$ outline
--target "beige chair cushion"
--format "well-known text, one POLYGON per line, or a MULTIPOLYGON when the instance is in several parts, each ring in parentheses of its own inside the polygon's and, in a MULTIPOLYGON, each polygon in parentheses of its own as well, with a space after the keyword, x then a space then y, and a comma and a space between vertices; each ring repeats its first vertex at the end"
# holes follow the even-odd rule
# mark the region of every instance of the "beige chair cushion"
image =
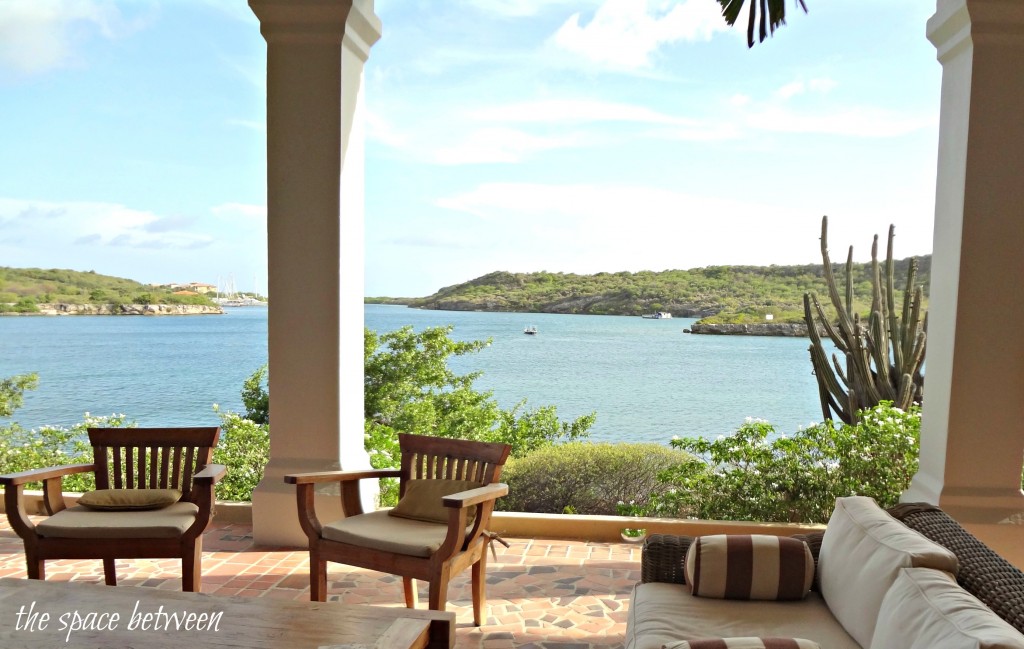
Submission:
MULTIPOLYGON (((393 516, 428 522, 447 524, 450 508, 443 506, 442 497, 481 487, 483 483, 467 480, 423 479, 411 479, 406 481, 405 492, 396 507, 390 510, 389 514, 393 516)), ((475 518, 476 507, 471 507, 468 513, 467 523, 472 523, 475 518)))
POLYGON ((769 535, 720 535, 699 536, 690 544, 685 560, 686 582, 695 596, 728 599, 753 600, 800 600, 809 592, 814 578, 814 559, 806 543, 798 539, 769 535))
POLYGON ((158 509, 166 507, 179 501, 182 495, 181 490, 171 489, 102 489, 84 493, 78 500, 78 504, 94 510, 111 511, 120 511, 158 509))
POLYGON ((862 649, 834 618, 818 592, 812 591, 801 601, 745 601, 714 599, 692 596, 685 585, 652 582, 639 584, 633 589, 629 608, 625 649, 660 649, 664 645, 686 640, 713 638, 762 637, 783 637, 808 639, 830 649, 862 649))
POLYGON ((896 580, 885 596, 871 643, 871 649, 1024 649, 1024 636, 961 587, 947 574, 935 570, 920 568, 901 569, 896 580))
POLYGON ((321 535, 324 539, 365 547, 387 552, 418 557, 428 557, 436 552, 444 542, 447 532, 446 525, 390 516, 387 511, 377 511, 369 513, 345 518, 323 527, 321 535))
POLYGON ((837 498, 836 506, 824 534, 819 555, 818 574, 822 595, 837 619, 861 646, 869 648, 883 599, 903 567, 924 567, 956 573, 959 564, 953 553, 899 522, 878 506, 873 499, 865 497, 837 498))
POLYGON ((94 539, 119 538, 178 538, 195 522, 199 509, 191 502, 179 502, 161 509, 134 511, 96 511, 80 506, 75 506, 61 511, 39 523, 35 529, 40 537, 94 539))
POLYGON ((768 638, 743 637, 739 638, 721 638, 684 641, 666 644, 663 649, 821 649, 820 645, 809 640, 796 638, 784 638, 774 637, 768 638))

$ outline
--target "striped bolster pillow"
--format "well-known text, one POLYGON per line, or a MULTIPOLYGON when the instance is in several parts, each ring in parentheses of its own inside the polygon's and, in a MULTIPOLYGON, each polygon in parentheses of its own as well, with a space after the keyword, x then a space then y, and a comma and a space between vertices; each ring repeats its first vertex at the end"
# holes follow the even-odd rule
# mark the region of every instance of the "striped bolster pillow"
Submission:
POLYGON ((694 596, 724 599, 759 600, 798 600, 804 598, 811 588, 814 575, 814 559, 806 543, 798 539, 768 535, 713 535, 697 537, 690 546, 686 555, 685 572, 686 580, 694 596))
POLYGON ((784 638, 769 638, 744 637, 740 638, 726 638, 691 640, 664 644, 662 649, 821 649, 817 643, 806 639, 784 638))

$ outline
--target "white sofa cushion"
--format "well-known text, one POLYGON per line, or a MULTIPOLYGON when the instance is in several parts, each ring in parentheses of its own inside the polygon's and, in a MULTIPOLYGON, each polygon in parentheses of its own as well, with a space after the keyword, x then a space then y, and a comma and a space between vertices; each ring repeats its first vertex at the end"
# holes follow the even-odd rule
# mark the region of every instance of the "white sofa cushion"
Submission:
POLYGON ((836 618, 862 647, 869 648, 883 599, 902 568, 915 567, 933 568, 955 574, 959 565, 953 553, 903 525, 878 506, 873 499, 865 497, 838 498, 822 540, 818 564, 818 576, 822 595, 836 618))
POLYGON ((692 596, 686 585, 652 582, 639 584, 632 591, 625 649, 660 649, 664 645, 686 640, 707 638, 766 637, 784 637, 808 639, 830 649, 862 649, 835 619, 818 593, 812 592, 802 601, 752 601, 712 599, 692 596))
POLYGON ((1024 636, 960 586, 946 573, 924 568, 908 568, 900 570, 897 578, 883 600, 870 649, 1024 649, 1024 636))

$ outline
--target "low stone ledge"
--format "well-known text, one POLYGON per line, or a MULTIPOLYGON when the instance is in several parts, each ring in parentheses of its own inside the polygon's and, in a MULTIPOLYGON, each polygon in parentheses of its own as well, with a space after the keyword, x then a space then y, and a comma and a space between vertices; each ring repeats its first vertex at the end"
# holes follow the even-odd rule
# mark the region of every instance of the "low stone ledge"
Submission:
MULTIPOLYGON (((712 534, 753 534, 790 535, 823 530, 824 525, 733 521, 711 521, 705 520, 608 516, 547 514, 515 512, 493 512, 490 531, 512 538, 533 538, 579 540, 598 542, 622 542, 621 532, 624 528, 644 529, 647 534, 657 533, 693 536, 712 534)), ((251 503, 217 501, 213 518, 216 522, 252 525, 251 503)), ((25 491, 26 511, 30 514, 45 515, 41 491, 25 491)), ((75 504, 81 495, 77 493, 64 493, 65 500, 70 505, 75 504)), ((3 499, 0 499, 0 511, 3 511, 3 499)))

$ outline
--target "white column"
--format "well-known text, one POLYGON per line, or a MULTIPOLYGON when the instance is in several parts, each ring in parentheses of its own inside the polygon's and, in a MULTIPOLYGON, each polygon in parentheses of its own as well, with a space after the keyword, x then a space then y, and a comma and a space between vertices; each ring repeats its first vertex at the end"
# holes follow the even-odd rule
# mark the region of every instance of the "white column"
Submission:
POLYGON ((929 313, 928 350, 922 429, 920 468, 903 500, 935 502, 963 521, 994 522, 1010 513, 1024 511, 1020 482, 1024 449, 1024 338, 1018 330, 1024 319, 1024 203, 1024 3, 1011 0, 938 0, 936 15, 928 22, 928 37, 936 47, 943 71, 934 240, 929 313))
MULTIPOLYGON (((271 411, 270 461, 252 499, 254 538, 259 544, 306 545, 299 526, 293 486, 283 484, 282 475, 297 472, 365 468, 370 465, 363 447, 363 126, 360 114, 362 71, 371 46, 380 36, 380 23, 373 11, 373 0, 249 0, 267 43, 267 101, 269 321, 269 352, 271 411)), ((337 497, 322 497, 317 504, 329 517, 341 515, 337 497)))

